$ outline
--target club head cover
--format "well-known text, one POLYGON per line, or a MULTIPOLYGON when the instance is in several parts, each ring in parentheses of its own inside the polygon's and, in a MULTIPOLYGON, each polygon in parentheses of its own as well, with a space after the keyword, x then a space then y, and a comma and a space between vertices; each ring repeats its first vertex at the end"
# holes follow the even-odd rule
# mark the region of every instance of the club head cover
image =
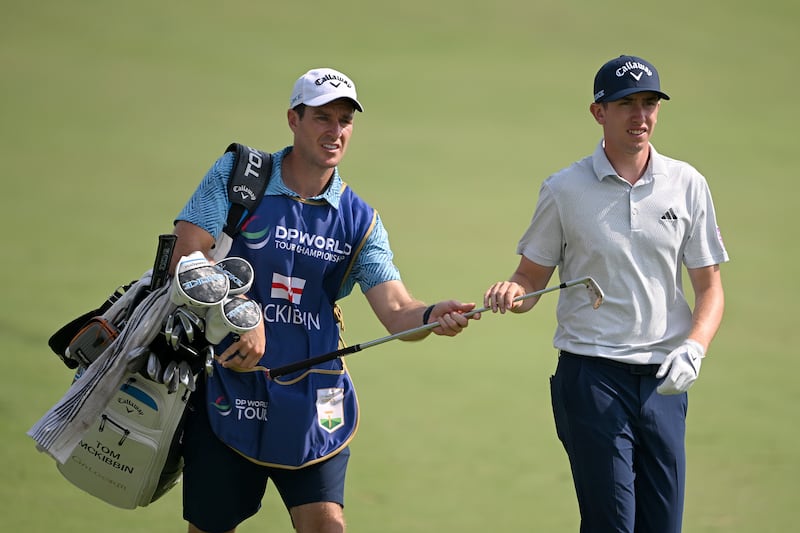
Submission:
POLYGON ((228 276, 213 266, 201 252, 197 251, 187 256, 183 256, 177 264, 170 299, 176 305, 187 305, 201 308, 214 306, 219 304, 227 297, 230 287, 228 276))
POLYGON ((233 296, 246 293, 251 288, 254 278, 254 270, 251 264, 243 258, 237 257, 228 257, 216 263, 215 267, 225 273, 229 280, 229 291, 228 296, 233 296))
POLYGON ((260 305, 254 301, 240 295, 227 299, 219 305, 209 309, 206 316, 206 340, 213 344, 219 344, 229 333, 240 334, 255 328, 261 323, 262 315, 260 305))

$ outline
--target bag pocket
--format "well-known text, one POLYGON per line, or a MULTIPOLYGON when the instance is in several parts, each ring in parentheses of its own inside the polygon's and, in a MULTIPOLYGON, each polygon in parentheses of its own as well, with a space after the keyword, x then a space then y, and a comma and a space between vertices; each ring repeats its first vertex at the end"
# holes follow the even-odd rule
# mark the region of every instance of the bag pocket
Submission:
POLYGON ((90 319, 88 323, 82 327, 72 340, 66 350, 65 356, 78 362, 87 367, 101 355, 115 340, 119 333, 119 330, 102 317, 97 316, 90 319))
POLYGON ((179 452, 179 443, 186 406, 190 393, 182 385, 176 393, 168 394, 165 387, 130 375, 109 403, 97 421, 84 436, 65 463, 57 465, 62 475, 74 485, 88 493, 114 506, 126 509, 147 506, 175 486, 180 480, 183 462, 179 452))

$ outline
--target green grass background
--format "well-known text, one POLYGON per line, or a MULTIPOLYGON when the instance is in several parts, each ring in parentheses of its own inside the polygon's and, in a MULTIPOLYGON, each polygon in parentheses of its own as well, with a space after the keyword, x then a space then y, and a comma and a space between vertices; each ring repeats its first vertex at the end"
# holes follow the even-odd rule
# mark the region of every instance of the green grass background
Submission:
MULTIPOLYGON (((430 302, 449 297, 478 302, 489 283, 506 278, 516 266, 515 244, 531 215, 540 182, 549 174, 592 151, 601 133, 587 112, 595 69, 621 52, 640 55, 657 64, 671 101, 664 103, 653 142, 662 153, 692 162, 708 177, 732 262, 722 267, 728 302, 724 323, 691 396, 688 437, 689 464, 685 522, 687 532, 787 532, 796 528, 799 467, 798 419, 796 173, 800 4, 789 0, 746 2, 676 0, 666 3, 500 0, 493 2, 420 1, 374 2, 53 1, 3 2, 0 20, 0 215, 5 233, 0 274, 0 336, 5 364, 0 380, 0 476, 0 519, 4 531, 183 532, 179 489, 136 513, 113 508, 80 492, 61 477, 51 459, 37 452, 25 432, 66 391, 71 375, 46 348, 47 336, 69 319, 99 303, 119 283, 135 278, 152 265, 157 235, 170 230, 172 219, 212 162, 232 140, 273 151, 291 142, 284 115, 293 81, 310 67, 333 66, 354 77, 367 112, 358 116, 350 151, 341 169, 345 179, 383 214, 403 277, 415 295, 430 302)), ((387 343, 347 359, 359 387, 363 418, 349 469, 346 514, 352 532, 575 532, 579 521, 566 458, 554 434, 547 383, 556 361, 551 345, 554 297, 545 297, 535 311, 523 316, 486 316, 457 339, 430 338, 422 343, 387 343)), ((364 342, 385 334, 358 293, 343 301, 349 343, 364 342)), ((290 531, 290 524, 274 491, 269 492, 262 512, 239 528, 243 532, 290 531)))

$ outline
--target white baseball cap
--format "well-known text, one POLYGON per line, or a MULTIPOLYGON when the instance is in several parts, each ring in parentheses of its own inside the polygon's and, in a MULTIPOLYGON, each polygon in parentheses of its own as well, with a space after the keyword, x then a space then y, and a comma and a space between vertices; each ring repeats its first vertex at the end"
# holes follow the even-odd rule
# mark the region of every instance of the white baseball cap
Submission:
POLYGON ((317 68, 309 71, 299 78, 295 83, 290 100, 290 109, 302 104, 314 107, 321 106, 340 98, 348 98, 353 102, 357 110, 363 112, 363 107, 357 99, 355 84, 347 76, 340 72, 329 68, 317 68))

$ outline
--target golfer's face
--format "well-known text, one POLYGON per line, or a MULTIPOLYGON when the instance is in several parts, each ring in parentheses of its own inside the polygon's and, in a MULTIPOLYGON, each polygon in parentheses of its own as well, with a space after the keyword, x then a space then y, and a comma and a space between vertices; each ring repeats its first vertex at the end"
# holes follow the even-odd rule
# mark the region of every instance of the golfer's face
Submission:
POLYGON ((604 126, 604 135, 607 145, 611 144, 619 149, 634 153, 646 149, 657 122, 660 100, 657 94, 652 92, 640 92, 609 103, 598 116, 598 121, 604 126))
POLYGON ((355 110, 351 101, 347 99, 340 99, 319 107, 307 107, 303 117, 295 122, 292 128, 295 135, 295 149, 301 150, 307 158, 312 160, 321 167, 331 168, 339 164, 345 153, 352 133, 355 110))

